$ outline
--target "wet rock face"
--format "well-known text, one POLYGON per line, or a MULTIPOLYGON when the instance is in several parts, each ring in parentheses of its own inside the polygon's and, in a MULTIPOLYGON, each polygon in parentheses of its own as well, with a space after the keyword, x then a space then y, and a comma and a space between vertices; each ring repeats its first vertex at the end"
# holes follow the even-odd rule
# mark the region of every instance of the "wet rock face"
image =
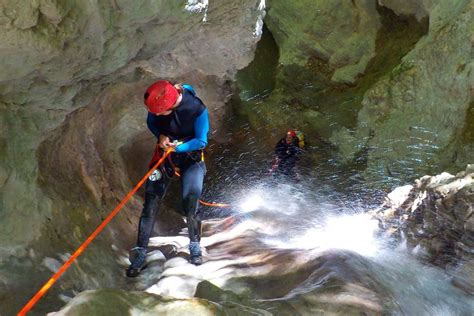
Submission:
POLYGON ((353 145, 340 150, 340 154, 346 159, 352 159, 360 152, 361 148, 366 148, 367 169, 364 175, 369 179, 382 180, 381 175, 394 180, 407 179, 406 174, 416 174, 439 173, 446 170, 454 173, 468 163, 473 155, 472 142, 468 143, 461 141, 463 126, 471 126, 468 110, 472 102, 470 88, 473 84, 471 55, 472 45, 466 38, 473 26, 472 14, 473 8, 469 1, 460 0, 446 8, 447 3, 441 1, 426 7, 421 2, 403 9, 392 1, 380 1, 385 5, 394 5, 393 10, 401 15, 411 12, 417 16, 423 16, 424 12, 429 12, 429 31, 388 75, 382 78, 365 93, 358 116, 356 129, 346 133, 342 131, 333 134, 333 141, 353 145))
POLYGON ((446 173, 436 176, 425 176, 417 180, 414 184, 398 188, 388 195, 387 202, 377 213, 386 229, 392 234, 401 238, 405 238, 410 249, 423 258, 435 264, 446 268, 453 273, 455 277, 454 281, 470 292, 474 292, 474 258, 472 251, 474 244, 474 168, 470 164, 466 170, 454 176, 446 173))
POLYGON ((266 22, 280 49, 280 62, 285 65, 290 64, 305 65, 309 57, 315 56, 327 62, 329 66, 335 69, 331 79, 336 82, 353 83, 358 75, 364 73, 369 60, 375 56, 375 40, 380 24, 375 1, 315 1, 307 0, 290 2, 284 1, 271 1, 268 14, 266 18, 266 22))
POLYGON ((190 308, 198 315, 226 315, 232 313, 238 315, 308 315, 330 313, 336 315, 375 315, 394 310, 391 292, 379 282, 372 272, 376 264, 353 252, 333 249, 322 253, 289 249, 268 248, 259 238, 259 233, 249 226, 242 228, 238 219, 229 218, 205 223, 205 236, 201 242, 206 245, 206 262, 198 267, 192 266, 182 257, 188 243, 185 236, 155 237, 150 243, 162 250, 174 248, 161 254, 160 250, 153 250, 156 255, 149 254, 147 260, 148 266, 139 277, 123 287, 136 291, 107 290, 85 291, 73 298, 68 304, 58 311, 58 315, 106 314, 130 315, 139 310, 144 314, 165 313, 172 315, 186 314, 190 308), (237 228, 241 233, 236 236, 230 231, 237 228), (165 248, 158 246, 160 242, 165 248), (139 290, 148 292, 135 292, 139 290))

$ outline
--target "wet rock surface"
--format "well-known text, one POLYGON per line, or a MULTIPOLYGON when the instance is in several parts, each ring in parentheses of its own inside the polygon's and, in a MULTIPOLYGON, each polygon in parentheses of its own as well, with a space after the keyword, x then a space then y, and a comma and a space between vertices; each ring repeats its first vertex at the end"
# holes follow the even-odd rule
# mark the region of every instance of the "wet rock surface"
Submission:
MULTIPOLYGON (((50 316, 71 315, 104 315, 108 314, 113 315, 205 315, 237 315, 235 308, 223 306, 209 301, 196 299, 188 300, 168 298, 143 292, 128 292, 117 290, 105 290, 85 291, 80 294, 63 309, 61 311, 47 314, 50 316)), ((242 308, 238 310, 239 315, 258 315, 257 311, 250 309, 246 310, 242 308)))

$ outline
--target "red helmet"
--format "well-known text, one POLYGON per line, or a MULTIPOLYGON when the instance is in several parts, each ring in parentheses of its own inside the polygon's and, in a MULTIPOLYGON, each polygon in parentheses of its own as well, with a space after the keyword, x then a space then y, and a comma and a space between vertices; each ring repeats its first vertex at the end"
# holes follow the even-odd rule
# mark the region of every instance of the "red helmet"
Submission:
POLYGON ((292 138, 296 138, 297 136, 297 134, 295 130, 290 130, 287 132, 288 133, 286 134, 292 138))
POLYGON ((163 112, 170 110, 176 102, 178 98, 179 94, 176 88, 169 82, 165 80, 161 80, 152 84, 146 91, 144 97, 144 102, 150 112, 157 114, 163 112))

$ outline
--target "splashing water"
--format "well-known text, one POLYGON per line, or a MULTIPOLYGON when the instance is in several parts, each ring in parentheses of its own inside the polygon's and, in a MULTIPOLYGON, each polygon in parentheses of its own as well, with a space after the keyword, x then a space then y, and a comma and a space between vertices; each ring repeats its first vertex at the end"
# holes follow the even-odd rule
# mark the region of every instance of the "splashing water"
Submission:
MULTIPOLYGON (((327 202, 319 201, 319 205, 309 203, 305 198, 305 192, 295 191, 288 194, 292 187, 281 185, 269 191, 261 187, 255 189, 245 197, 240 205, 240 212, 244 214, 254 213, 253 218, 248 218, 251 222, 266 214, 276 218, 278 223, 277 227, 286 227, 284 236, 270 233, 264 238, 264 242, 274 247, 285 249, 299 249, 323 251, 333 249, 350 250, 365 256, 375 256, 379 247, 379 239, 376 235, 379 229, 377 220, 359 210, 347 210, 341 215, 334 215, 337 206, 327 202), (307 211, 312 209, 313 214, 309 216, 307 211)), ((275 228, 275 232, 280 231, 275 228)))
POLYGON ((375 235, 378 230, 378 222, 366 214, 356 214, 354 215, 344 215, 328 218, 320 227, 308 229, 303 235, 292 238, 287 244, 292 247, 306 249, 317 249, 321 251, 332 249, 340 249, 353 251, 365 256, 374 256, 377 252, 377 239, 375 235))
POLYGON ((263 24, 264 24, 263 20, 265 16, 266 13, 265 10, 266 7, 265 0, 260 0, 260 2, 257 9, 258 14, 257 15, 257 20, 255 26, 254 33, 253 31, 253 36, 257 38, 261 37, 261 36, 263 32, 263 24))
MULTIPOLYGON (((394 245, 394 241, 381 233, 379 222, 361 209, 357 209, 328 202, 328 200, 337 200, 336 196, 325 199, 314 192, 297 190, 284 185, 269 188, 262 186, 254 189, 242 199, 240 210, 246 217, 245 225, 255 227, 260 233, 260 240, 270 247, 289 250, 306 250, 316 256, 328 250, 339 250, 355 252, 373 264, 372 277, 388 287, 400 310, 392 310, 393 315, 470 315, 470 311, 474 310, 474 301, 460 290, 452 285, 448 275, 441 269, 424 265, 405 248, 394 245)), ((319 283, 308 286, 319 287, 319 283)))
MULTIPOLYGON (((198 267, 193 267, 181 256, 166 261, 160 280, 149 288, 147 292, 184 298, 193 297, 196 286, 201 280, 208 280, 225 289, 232 278, 244 276, 264 276, 270 273, 278 266, 298 267, 319 258, 329 263, 329 270, 335 264, 334 273, 348 271, 350 284, 350 275, 364 275, 378 285, 377 294, 386 295, 392 304, 388 311, 390 315, 469 315, 474 306, 471 298, 451 284, 445 272, 438 268, 426 266, 413 257, 406 248, 400 247, 382 233, 377 221, 370 217, 359 204, 355 207, 343 202, 336 193, 328 194, 303 185, 273 184, 260 184, 247 190, 237 189, 238 193, 228 195, 231 203, 240 207, 228 218, 230 226, 216 231, 200 240, 209 261, 198 267), (267 258, 296 258, 288 261, 266 262, 267 258), (339 258, 349 258, 347 261, 330 261, 333 255, 339 258), (277 257, 283 253, 290 257, 277 257)), ((296 296, 313 295, 326 286, 319 278, 309 278, 291 288, 287 296, 270 298, 277 300, 291 299, 291 295, 296 296)), ((181 236, 155 237, 151 242, 152 246, 169 245, 179 237, 180 241, 177 245, 178 251, 187 251, 188 238, 185 234, 181 236)))
POLYGON ((186 5, 185 6, 185 10, 192 13, 199 13, 204 12, 204 16, 203 17, 202 22, 207 22, 207 15, 209 4, 208 0, 188 0, 186 5))
POLYGON ((240 207, 241 213, 246 213, 254 211, 262 207, 265 203, 265 202, 261 196, 257 193, 254 193, 251 195, 245 200, 240 204, 240 207))

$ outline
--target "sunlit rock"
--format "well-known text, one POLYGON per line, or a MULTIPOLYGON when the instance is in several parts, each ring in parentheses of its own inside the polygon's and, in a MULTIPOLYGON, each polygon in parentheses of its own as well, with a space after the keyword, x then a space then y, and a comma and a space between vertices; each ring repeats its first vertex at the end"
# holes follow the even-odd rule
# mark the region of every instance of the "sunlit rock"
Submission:
POLYGON ((421 252, 424 259, 446 268, 454 277, 454 282, 471 293, 474 289, 473 258, 474 238, 473 212, 474 200, 474 174, 470 165, 465 172, 461 172, 454 176, 446 173, 436 176, 425 176, 415 181, 413 185, 399 188, 391 193, 384 206, 378 210, 376 216, 380 218, 384 227, 393 234, 407 239, 407 246, 414 250, 415 255, 421 252), (399 198, 394 198, 395 194, 403 191, 399 198))

